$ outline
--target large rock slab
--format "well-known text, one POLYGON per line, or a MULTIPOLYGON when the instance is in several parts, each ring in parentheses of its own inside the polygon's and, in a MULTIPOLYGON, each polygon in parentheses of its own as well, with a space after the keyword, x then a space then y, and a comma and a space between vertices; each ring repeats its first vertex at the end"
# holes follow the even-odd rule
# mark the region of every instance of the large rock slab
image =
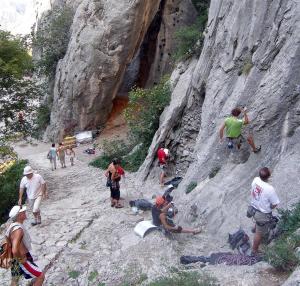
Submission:
MULTIPOLYGON (((199 218, 202 213, 208 224, 208 230, 212 235, 217 233, 224 240, 228 232, 242 226, 250 229, 251 222, 245 215, 251 182, 257 174, 260 167, 267 166, 273 171, 272 182, 278 193, 281 201, 280 207, 286 207, 300 199, 298 178, 300 153, 299 143, 300 135, 299 123, 300 119, 299 81, 300 51, 300 24, 299 20, 300 4, 294 1, 254 1, 212 0, 209 12, 209 18, 203 50, 195 69, 187 69, 191 80, 189 84, 179 80, 173 92, 171 106, 180 100, 186 105, 181 105, 181 114, 188 114, 194 110, 197 104, 199 116, 196 139, 185 136, 187 146, 193 145, 193 154, 181 162, 185 149, 177 147, 182 143, 182 136, 174 137, 175 132, 181 134, 192 121, 183 124, 183 117, 178 115, 178 109, 167 108, 161 119, 161 125, 155 136, 146 160, 140 170, 141 179, 151 178, 155 166, 154 159, 159 142, 165 142, 172 154, 171 165, 175 166, 174 173, 189 166, 184 180, 175 194, 175 202, 185 209, 182 219, 191 222, 190 209, 197 209, 199 218), (261 154, 253 154, 245 142, 244 151, 230 154, 225 145, 219 144, 218 131, 225 118, 235 106, 247 106, 251 121, 250 128, 258 145, 262 145, 261 154), (185 194, 186 187, 192 180, 199 184, 189 195, 185 194), (177 116, 176 120, 170 121, 169 119, 177 116), (181 89, 180 94, 176 92, 181 89)), ((181 77, 188 77, 185 72, 181 77)))

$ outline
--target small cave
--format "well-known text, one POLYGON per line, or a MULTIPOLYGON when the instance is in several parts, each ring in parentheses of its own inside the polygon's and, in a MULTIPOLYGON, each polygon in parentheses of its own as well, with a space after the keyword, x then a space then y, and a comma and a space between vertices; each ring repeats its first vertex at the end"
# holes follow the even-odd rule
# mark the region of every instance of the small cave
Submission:
POLYGON ((140 47, 130 63, 128 65, 124 75, 123 81, 115 98, 113 101, 113 108, 109 118, 111 120, 116 116, 122 112, 126 108, 128 101, 128 93, 134 86, 142 88, 146 86, 149 76, 152 64, 155 57, 157 44, 158 36, 161 26, 164 8, 165 8, 166 0, 162 0, 160 4, 159 9, 157 13, 151 23, 140 47))

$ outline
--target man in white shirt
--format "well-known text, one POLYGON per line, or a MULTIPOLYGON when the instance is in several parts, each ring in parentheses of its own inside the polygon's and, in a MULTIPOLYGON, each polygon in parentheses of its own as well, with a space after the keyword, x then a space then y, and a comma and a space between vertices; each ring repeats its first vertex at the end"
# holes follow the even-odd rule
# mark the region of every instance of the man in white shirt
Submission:
POLYGON ((253 253, 257 253, 260 244, 263 238, 268 235, 269 229, 269 224, 272 217, 272 209, 276 208, 280 201, 276 193, 274 188, 268 183, 268 179, 269 179, 271 175, 270 170, 266 167, 260 169, 259 173, 259 177, 255 178, 252 183, 251 194, 251 204, 256 210, 254 217, 256 223, 255 228, 255 234, 253 244, 253 253))
POLYGON ((20 185, 19 194, 19 199, 18 204, 21 205, 22 203, 22 197, 25 189, 27 190, 26 191, 28 203, 33 212, 33 213, 35 220, 32 224, 34 226, 41 223, 40 206, 42 198, 46 198, 47 194, 47 187, 45 182, 41 175, 34 173, 33 169, 29 166, 26 166, 23 171, 24 176, 21 181, 20 185))

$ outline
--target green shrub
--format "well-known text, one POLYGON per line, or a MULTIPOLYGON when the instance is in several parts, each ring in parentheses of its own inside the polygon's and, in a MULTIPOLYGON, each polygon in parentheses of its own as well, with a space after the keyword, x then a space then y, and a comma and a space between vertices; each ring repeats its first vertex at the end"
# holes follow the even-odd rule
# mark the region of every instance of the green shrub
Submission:
POLYGON ((123 163, 122 157, 126 155, 131 151, 132 147, 127 145, 123 140, 119 140, 107 141, 105 140, 102 147, 103 154, 94 160, 90 163, 91 166, 103 169, 106 169, 110 163, 111 163, 114 158, 118 158, 121 159, 121 164, 123 165, 124 161, 123 163))
POLYGON ((93 281, 99 276, 97 275, 99 275, 97 270, 95 271, 90 272, 90 273, 88 277, 88 281, 92 282, 93 281))
POLYGON ((50 121, 51 110, 49 106, 50 105, 40 105, 37 111, 36 121, 37 137, 42 131, 43 133, 48 125, 49 125, 50 121))
POLYGON ((192 0, 192 2, 196 9, 199 15, 203 15, 203 14, 207 13, 208 7, 209 9, 210 1, 211 0, 192 0))
POLYGON ((184 60, 192 56, 200 56, 202 50, 204 38, 203 33, 205 29, 208 17, 208 11, 210 0, 195 0, 192 1, 198 12, 198 16, 196 22, 192 25, 185 27, 181 28, 175 33, 175 37, 177 41, 176 51, 173 56, 175 60, 184 60))
POLYGON ((291 271, 296 268, 300 261, 299 260, 295 253, 295 249, 300 246, 300 236, 294 235, 290 235, 290 236, 277 239, 274 244, 273 244, 266 249, 265 258, 271 265, 277 269, 285 271, 291 271))
POLYGON ((164 278, 160 278, 155 281, 148 284, 148 286, 171 286, 169 285, 176 286, 217 286, 216 279, 210 276, 196 272, 186 272, 182 271, 176 274, 175 273, 172 277, 164 278))
POLYGON ((102 148, 103 154, 91 162, 90 165, 97 168, 106 169, 111 162, 115 158, 119 158, 121 161, 121 166, 126 170, 132 172, 136 172, 144 160, 147 154, 147 150, 142 145, 133 152, 132 153, 133 146, 127 144, 121 140, 116 140, 114 141, 105 141, 102 148))
POLYGON ((209 174, 209 179, 211 179, 215 177, 220 170, 222 168, 218 167, 214 167, 216 168, 213 168, 209 174))
POLYGON ((186 194, 188 194, 194 189, 197 187, 197 182, 193 181, 191 182, 190 182, 186 189, 186 194))
POLYGON ((19 184, 23 174, 23 170, 28 161, 22 160, 16 162, 12 167, 2 174, 0 174, 0 224, 5 222, 8 218, 7 216, 10 210, 18 201, 19 188, 19 184))
POLYGON ((73 270, 68 273, 69 277, 73 279, 77 279, 80 275, 80 272, 78 271, 73 270))
POLYGON ((168 80, 165 77, 161 82, 150 89, 134 88, 129 95, 129 104, 125 111, 125 117, 130 130, 130 143, 128 144, 121 140, 117 140, 109 142, 104 142, 103 147, 103 154, 89 164, 92 166, 105 169, 114 157, 121 159, 121 164, 125 170, 134 172, 138 170, 138 169, 145 159, 154 135, 159 126, 159 118, 165 107, 169 102, 171 93, 168 80), (138 147, 132 152, 134 145, 138 147))
POLYGON ((128 125, 130 129, 130 134, 132 138, 136 144, 142 143, 144 147, 148 149, 152 141, 153 137, 159 126, 159 120, 160 116, 164 109, 170 102, 171 92, 169 82, 167 78, 163 78, 160 83, 156 85, 149 89, 135 88, 129 93, 129 102, 128 106, 125 110, 125 117, 128 125))
POLYGON ((252 61, 246 61, 243 66, 242 69, 241 73, 244 75, 248 75, 250 72, 253 66, 253 65, 252 61))
POLYGON ((53 77, 55 73, 57 62, 64 57, 67 50, 68 45, 70 37, 70 29, 73 19, 73 10, 67 6, 63 8, 56 8, 50 11, 46 17, 45 22, 47 22, 47 25, 40 25, 41 27, 34 36, 33 41, 33 45, 35 49, 41 53, 41 57, 37 64, 38 70, 42 73, 48 76, 53 77))
POLYGON ((300 236, 294 233, 300 228, 300 202, 297 203, 293 209, 288 210, 284 210, 280 209, 279 212, 281 216, 278 227, 280 232, 283 233, 273 243, 266 247, 265 252, 265 259, 273 266, 278 269, 286 271, 290 271, 294 269, 300 263, 299 258, 295 254, 295 249, 300 246, 300 236))

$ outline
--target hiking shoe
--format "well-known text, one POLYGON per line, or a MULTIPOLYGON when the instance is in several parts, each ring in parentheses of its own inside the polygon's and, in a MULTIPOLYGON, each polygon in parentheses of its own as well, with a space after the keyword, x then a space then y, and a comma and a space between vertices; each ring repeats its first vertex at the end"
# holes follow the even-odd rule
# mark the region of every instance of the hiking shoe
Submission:
POLYGON ((257 147, 253 152, 255 153, 259 153, 261 150, 261 146, 257 147))
POLYGON ((33 226, 35 226, 39 223, 37 222, 32 222, 31 225, 33 226))

